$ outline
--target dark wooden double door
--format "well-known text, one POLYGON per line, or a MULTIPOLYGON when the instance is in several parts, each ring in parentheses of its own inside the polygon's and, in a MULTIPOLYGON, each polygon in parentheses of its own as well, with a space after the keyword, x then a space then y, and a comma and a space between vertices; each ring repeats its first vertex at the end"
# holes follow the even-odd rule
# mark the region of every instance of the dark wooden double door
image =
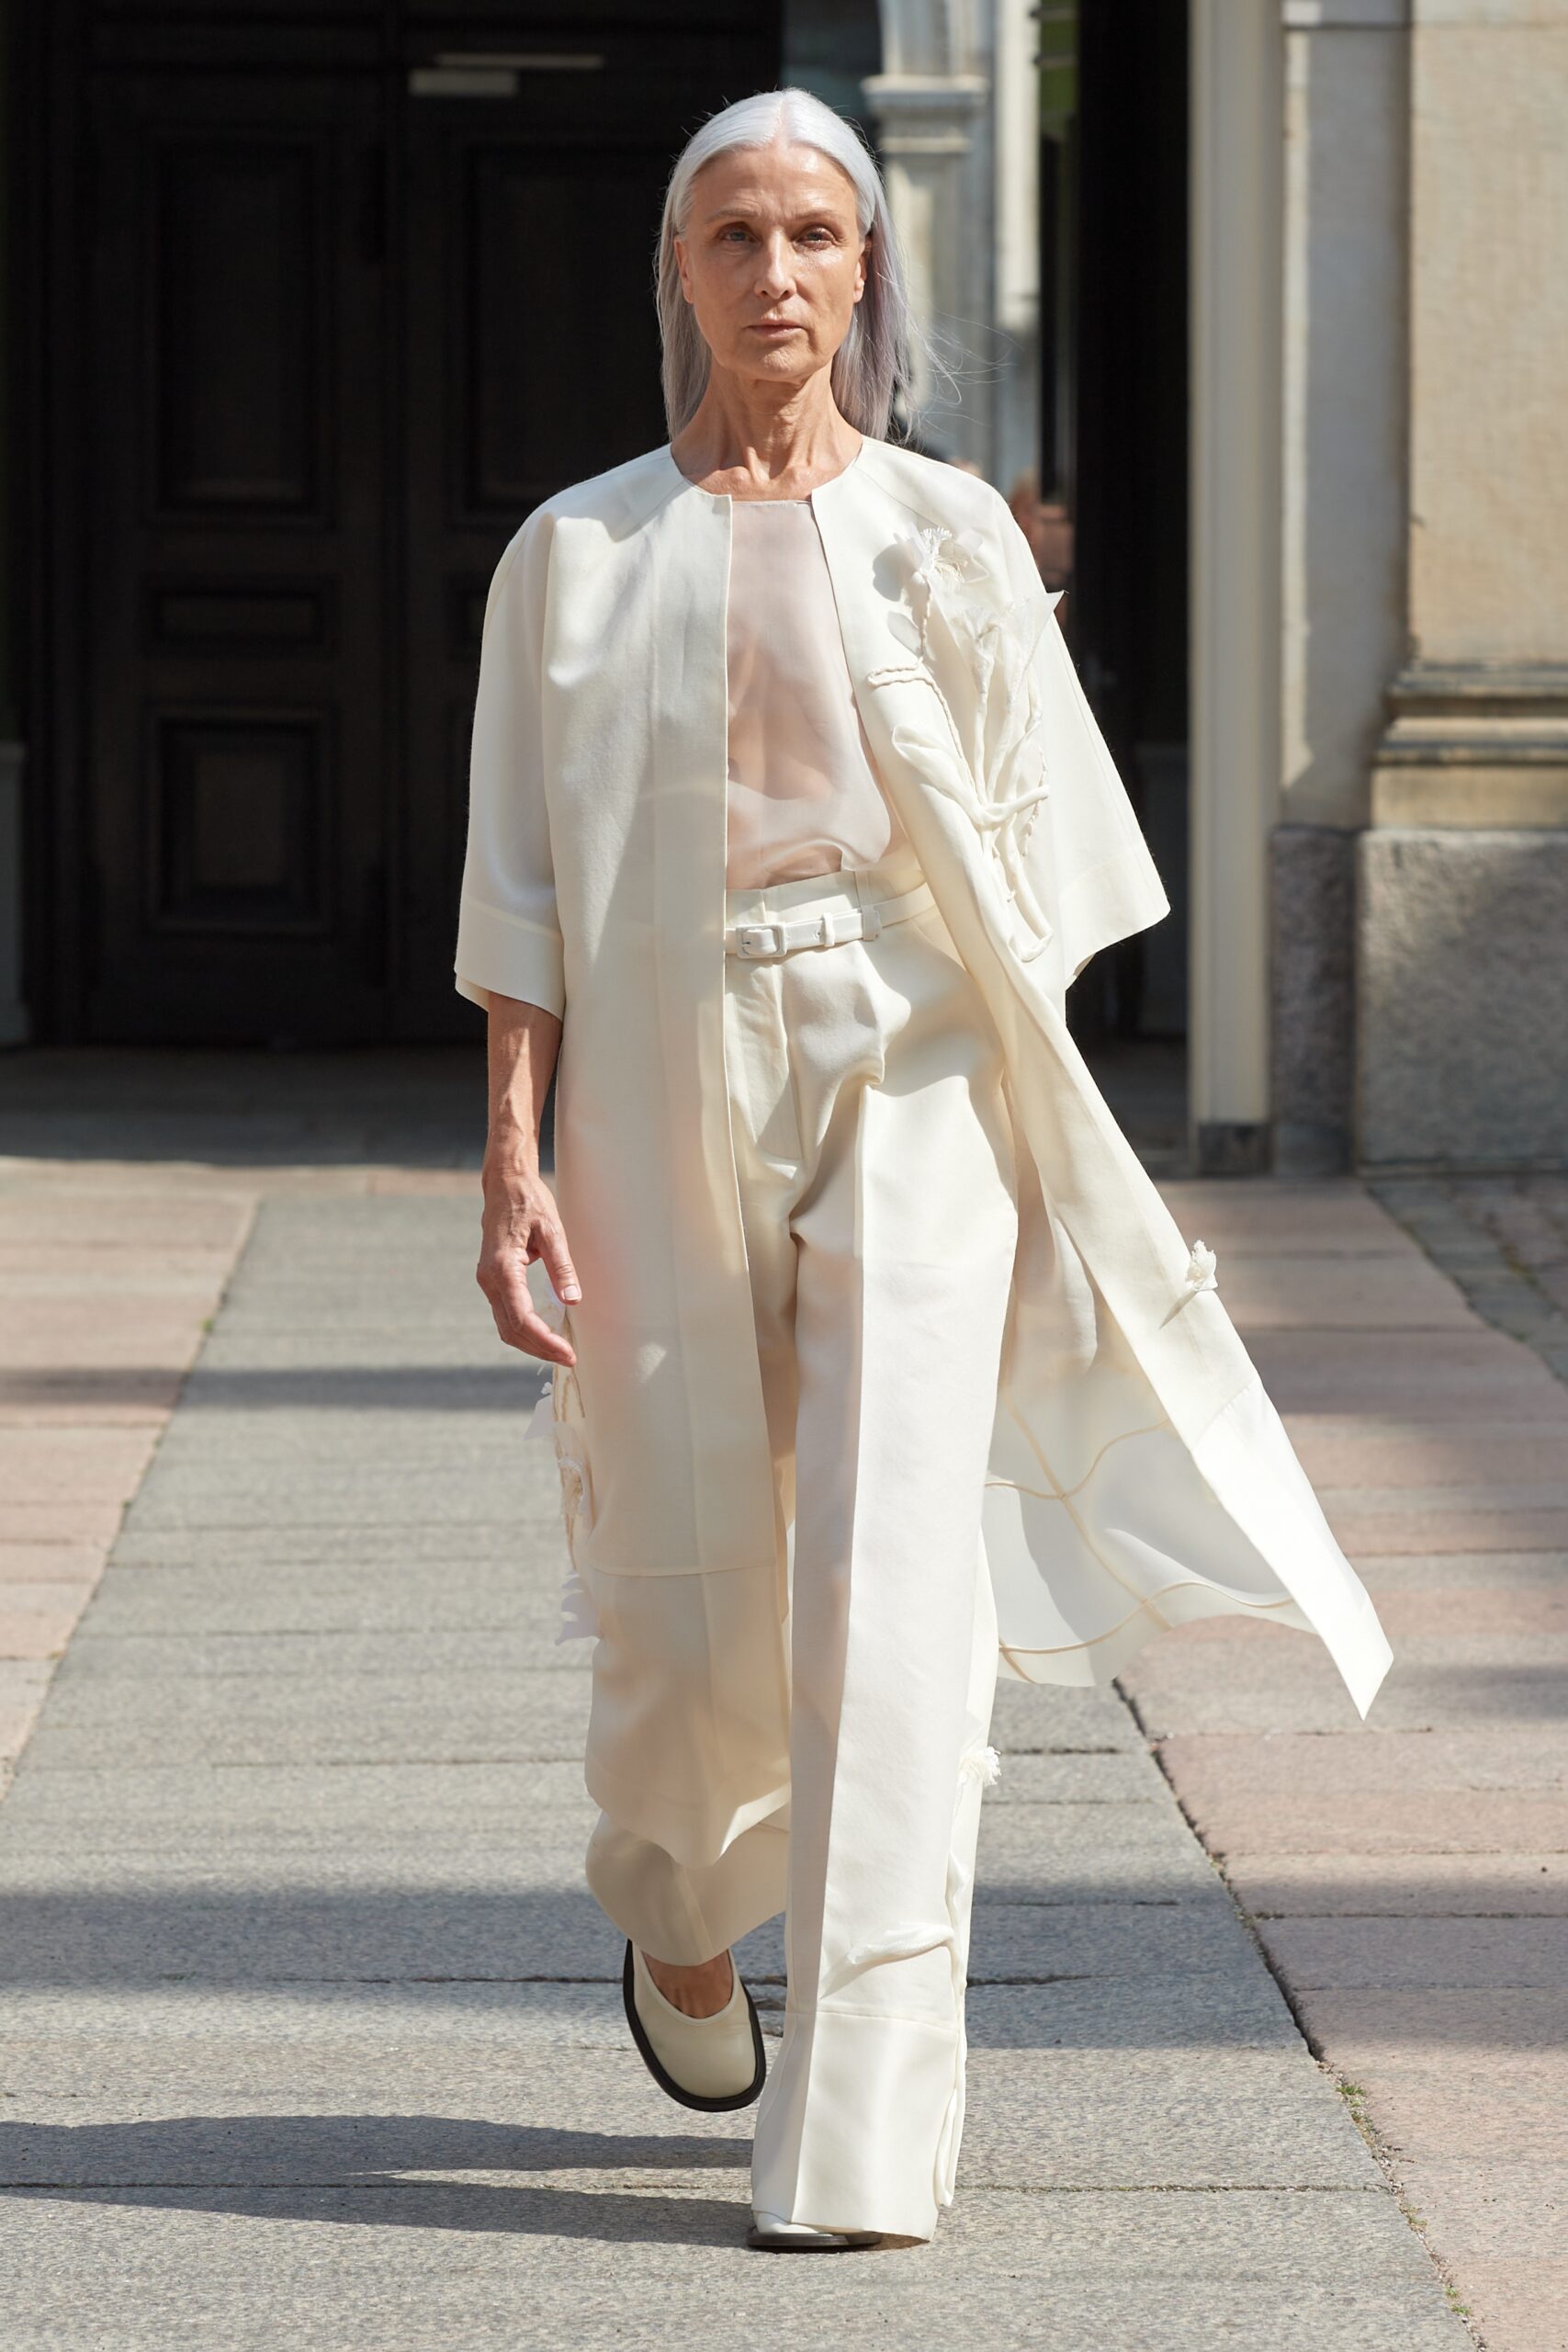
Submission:
POLYGON ((650 283, 661 186, 682 136, 716 104, 775 77, 778 29, 766 6, 739 11, 743 33, 649 7, 531 37, 529 10, 331 6, 340 39, 276 26, 276 10, 222 10, 222 37, 204 51, 199 7, 136 12, 135 31, 84 55, 81 95, 92 165, 82 285, 83 571, 53 624, 79 663, 77 838, 57 856, 57 888, 69 896, 80 851, 80 944, 59 985, 57 1033, 106 1040, 327 1043, 472 1035, 476 1017, 451 991, 450 966, 466 806, 468 733, 486 585, 505 540, 541 497, 664 439, 650 283))

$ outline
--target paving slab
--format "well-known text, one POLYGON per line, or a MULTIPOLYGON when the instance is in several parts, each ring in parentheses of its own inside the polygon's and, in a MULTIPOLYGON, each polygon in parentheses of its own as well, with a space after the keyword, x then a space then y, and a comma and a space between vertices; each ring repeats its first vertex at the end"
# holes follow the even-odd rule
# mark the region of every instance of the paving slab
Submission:
POLYGON ((1260 1933, 1281 1975, 1294 1987, 1374 1985, 1382 1989, 1421 1989, 1438 1985, 1555 1988, 1563 1984, 1563 1928, 1551 1917, 1455 1918, 1427 1916, 1419 1936, 1412 1935, 1407 1921, 1389 1918, 1276 1919, 1260 1923, 1260 1933))
POLYGON ((1161 1179, 1159 1191, 1186 1234, 1201 1234, 1216 1248, 1269 1258, 1314 1250, 1334 1258, 1369 1253, 1409 1257, 1402 1227, 1362 1184, 1353 1180, 1279 1181, 1265 1186, 1213 1179, 1161 1179))
POLYGON ((1491 1331, 1404 1334, 1256 1330, 1247 1337, 1248 1351, 1281 1415, 1326 1411, 1338 1419, 1357 1408, 1403 1419, 1497 1420, 1517 1412, 1525 1419, 1553 1408, 1560 1391, 1550 1370, 1527 1348, 1491 1331))
POLYGON ((1491 2053, 1484 2071, 1460 2075, 1450 2061, 1393 2063, 1380 2057, 1374 2084, 1364 2091, 1363 2109, 1383 2144, 1402 2165, 1419 2156, 1444 2157, 1457 2144, 1463 2144, 1470 2161, 1511 2159, 1526 2145, 1537 2162, 1568 2165, 1568 2051, 1559 2048, 1506 2054, 1491 2053))
MULTIPOLYGON (((290 1764, 223 1770, 169 1766, 126 1774, 114 1764, 29 1773, 11 1792, 6 1815, 5 1853, 10 1858, 41 1853, 92 1857, 96 1867, 114 1853, 163 1854, 220 1867, 231 1857, 321 1849, 345 1858, 435 1840, 445 1852, 468 1835, 487 1838, 513 1834, 518 1823, 557 1809, 591 1821, 594 1814, 583 1792, 581 1756, 513 1763, 441 1761, 435 1764, 336 1765, 328 1770, 290 1764)), ((1052 1809, 1040 1840, 1056 1855, 1091 1847, 1103 1872, 1156 1862, 1187 1879, 1206 1868, 1173 1811, 1150 1803, 1147 1759, 1138 1754, 1067 1754, 1007 1758, 1008 1795, 990 1792, 983 1818, 987 1840, 1000 1835, 997 1816, 1029 1796, 1052 1809)))
POLYGON ((1568 1788, 1568 1726, 1534 1728, 1524 1740, 1500 1729, 1447 1730, 1408 1734, 1359 1725, 1342 1738, 1324 1739, 1307 1734, 1178 1736, 1161 1743, 1161 1758, 1188 1798, 1222 1800, 1235 1790, 1259 1797, 1300 1789, 1309 1767, 1313 1787, 1326 1796, 1381 1795, 1386 1791, 1511 1791, 1568 1788))
MULTIPOLYGON (((625 2021, 613 1973, 585 1979, 258 1979, 238 1985, 196 1977, 130 1986, 117 1983, 17 1986, 6 1994, 7 2026, 19 2049, 78 2051, 107 2086, 140 2080, 144 2098, 220 2092, 228 2086, 280 2089, 296 2081, 291 2052, 317 2048, 387 2084, 388 2049, 396 2047, 398 2068, 456 2066, 502 2064, 508 2049, 626 2047, 625 2021), (201 2075, 193 2053, 203 2048, 214 2054, 213 2073, 201 2075)), ((968 2013, 975 2046, 992 2051, 1185 2052, 1198 2064, 1224 2064, 1233 2052, 1281 2052, 1310 2066, 1290 2011, 1267 1971, 1244 1980, 1201 1973, 1160 1983, 1145 1976, 976 1984, 968 2013)), ((767 1939, 761 1930, 742 1959, 768 2031, 777 2031, 781 1985, 766 1975, 767 1939)), ((51 2088, 35 2056, 29 2079, 40 2092, 51 2088)), ((1321 2113, 1321 2074, 1311 2103, 1321 2113)), ((71 2086, 62 2077, 52 2087, 59 2097, 71 2086)))
POLYGON ((1491 1609, 1495 1596, 1525 1591, 1547 1595, 1562 1594, 1568 1577, 1568 1551, 1533 1551, 1383 1555, 1372 1551, 1359 1552, 1354 1562, 1364 1582, 1380 1600, 1384 1594, 1430 1593, 1478 1589, 1489 1595, 1484 1608, 1491 1609))
MULTIPOLYGON (((246 1894, 226 1888, 175 1893, 6 1895, 0 1984, 145 1984, 175 1979, 246 1984, 274 1977, 378 1982, 402 1978, 528 1982, 556 1976, 615 1980, 623 1949, 588 1897, 574 1885, 549 1883, 547 1854, 531 1885, 499 1888, 298 1889, 246 1894)), ((1020 1902, 998 1888, 977 1908, 970 1970, 976 1982, 1024 1983, 1201 1974, 1243 1980, 1258 1967, 1257 1951, 1230 1907, 1170 1902, 1020 1902)), ((762 1973, 782 1976, 782 1942, 761 1929, 762 1973)))
POLYGON ((1227 1248, 1219 1267, 1219 1283, 1235 1326, 1248 1338, 1260 1330, 1284 1329, 1380 1330, 1394 1324, 1403 1330, 1468 1331, 1483 1328, 1480 1316, 1434 1266, 1404 1253, 1357 1252, 1338 1258, 1321 1250, 1301 1254, 1278 1250, 1237 1254, 1233 1261, 1227 1248))
POLYGON ((1220 1805, 1183 1797, 1183 1804, 1210 1850, 1227 1864, 1230 1853, 1295 1855, 1407 1855, 1466 1853, 1484 1856, 1502 1850, 1558 1854, 1568 1851, 1568 1805, 1562 1794, 1523 1795, 1492 1792, 1441 1791, 1408 1795, 1386 1790, 1337 1797, 1301 1794, 1253 1803, 1236 1797, 1220 1805))
POLYGON ((1296 1451, 1315 1487, 1332 1488, 1360 1487, 1442 1488, 1504 1482, 1561 1479, 1564 1473, 1564 1431, 1561 1415, 1535 1422, 1483 1422, 1458 1430, 1447 1423, 1398 1422, 1380 1414, 1375 1423, 1334 1421, 1325 1417, 1299 1416, 1293 1434, 1296 1451))
POLYGON ((1479 1853, 1269 1855, 1257 1857, 1233 1851, 1226 1855, 1224 1879, 1253 1917, 1370 1916, 1423 1918, 1438 1916, 1568 1917, 1568 1858, 1562 1853, 1479 1853))
MULTIPOLYGON (((154 2117, 121 2057, 56 2040, 33 2049, 28 2121, 0 2124, 0 2188, 114 2181, 198 2186, 207 2181, 296 2184, 438 2169, 567 2167, 576 2158, 560 2110, 592 2117, 595 2140, 613 2134, 627 2143, 625 2163, 671 2174, 742 2167, 746 2135, 682 2150, 649 2101, 643 2072, 625 2030, 606 2015, 591 2041, 558 2011, 517 2038, 507 2052, 425 2049, 398 2075, 395 2110, 387 2112, 388 2082, 367 2064, 367 2050, 294 2042, 292 2071, 284 2078, 248 2044, 249 2074, 221 2045, 203 2044, 204 2066, 181 2097, 167 2085, 154 2117), (57 2088, 49 2089, 49 2052, 55 2053, 57 2088)), ((1382 2183, 1364 2144, 1345 2132, 1341 2100, 1319 2079, 1317 2098, 1303 2094, 1297 2052, 1230 2052, 1218 2087, 1210 2052, 975 2051, 976 2116, 967 2173, 975 2188, 1134 2188, 1167 2186, 1376 2189, 1382 2183)))
POLYGON ((1568 1988, 1430 1987, 1416 2004, 1403 1988, 1337 1986, 1303 1990, 1297 1996, 1302 2016, 1314 2040, 1333 2036, 1349 2072, 1360 2080, 1383 2059, 1402 2066, 1414 2063, 1452 2064, 1483 2081, 1488 2058, 1568 2048, 1568 1988))
MULTIPOLYGON (((1536 1620, 1500 1629, 1484 1593, 1473 1595, 1470 1626, 1423 1632, 1413 1629, 1414 1610, 1379 1609, 1395 1657, 1376 1701, 1378 1736, 1406 1732, 1436 1735, 1509 1724, 1515 1736, 1525 1724, 1560 1730, 1568 1720, 1568 1594, 1530 1606, 1536 1620)), ((1233 1641, 1188 1639, 1194 1628, 1184 1628, 1140 1658, 1134 1678, 1140 1720, 1149 1737, 1165 1740, 1202 1733, 1359 1734, 1360 1726, 1343 1683, 1319 1645, 1290 1629, 1243 1625, 1233 1641)))

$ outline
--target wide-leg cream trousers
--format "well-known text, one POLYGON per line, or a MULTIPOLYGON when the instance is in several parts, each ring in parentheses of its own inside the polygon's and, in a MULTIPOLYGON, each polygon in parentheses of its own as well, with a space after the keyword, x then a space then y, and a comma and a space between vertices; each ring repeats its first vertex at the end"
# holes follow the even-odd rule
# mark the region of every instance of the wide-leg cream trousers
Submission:
MULTIPOLYGON (((777 1493, 778 1557, 765 1573, 589 1577, 599 1629, 586 1775, 603 1813, 587 1851, 588 1883, 614 1923, 657 1960, 696 1963, 784 1908, 788 1982, 783 2039, 756 2117, 752 2202, 797 2222, 928 2237, 952 2195, 964 2097, 964 2003, 975 1855, 997 1664, 995 1620, 979 1519, 1017 1231, 1011 1134, 995 1029, 933 909, 863 938, 754 962, 727 957, 727 1048, 734 1141, 777 1493)), ((881 905, 921 881, 908 852, 878 866, 729 896, 732 925, 881 905)))

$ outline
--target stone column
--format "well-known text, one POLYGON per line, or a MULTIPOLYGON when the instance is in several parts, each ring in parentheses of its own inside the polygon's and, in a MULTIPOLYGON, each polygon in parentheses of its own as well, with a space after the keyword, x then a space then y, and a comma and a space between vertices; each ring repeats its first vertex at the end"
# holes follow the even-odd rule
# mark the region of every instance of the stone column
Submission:
POLYGON ((1282 82, 1280 17, 1256 0, 1191 0, 1191 652, 1190 1104, 1193 1161, 1200 1172, 1249 1171, 1267 1166, 1270 1146, 1267 848, 1279 798, 1280 488, 1280 251, 1282 82))
POLYGON ((1281 639, 1282 800, 1270 844, 1273 1164, 1281 1174, 1325 1173, 1349 1166, 1355 1148, 1355 843, 1369 812, 1369 770, 1385 720, 1385 689, 1405 650, 1408 0, 1284 0, 1283 413, 1281 639))
MULTIPOLYGON (((884 0, 885 52, 889 69, 863 82, 866 101, 875 121, 894 222, 909 265, 912 306, 920 325, 968 351, 988 373, 993 275, 992 193, 987 174, 989 76, 982 72, 956 70, 955 44, 946 8, 900 7, 884 0)), ((992 407, 988 390, 966 384, 962 406, 950 406, 951 390, 922 368, 914 385, 917 426, 947 454, 965 458, 990 476, 993 458, 992 407)))
POLYGON ((1040 183, 1041 115, 1038 10, 1019 0, 996 0, 994 102, 995 262, 994 313, 998 333, 997 377, 993 401, 992 479, 1006 496, 1024 471, 1038 473, 1040 465, 1040 183))
POLYGON ((1370 809, 1359 859, 1359 1154, 1364 1163, 1533 1164, 1568 1157, 1568 0, 1412 0, 1409 273, 1410 417, 1407 646, 1372 764, 1370 809))

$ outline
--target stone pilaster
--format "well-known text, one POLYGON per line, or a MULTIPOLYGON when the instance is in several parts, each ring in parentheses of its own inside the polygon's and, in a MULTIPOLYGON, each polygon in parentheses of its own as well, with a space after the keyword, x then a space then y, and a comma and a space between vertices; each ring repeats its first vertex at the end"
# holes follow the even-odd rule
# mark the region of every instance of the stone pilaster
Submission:
POLYGON ((1406 656, 1407 299, 1409 0, 1282 0, 1285 47, 1282 390, 1281 796, 1270 845, 1271 1108, 1278 1170, 1305 1176, 1349 1167, 1355 1154, 1355 840, 1368 815, 1370 768, 1384 722, 1384 687, 1406 656))
POLYGON ((1568 0, 1411 0, 1410 421, 1407 655, 1393 680, 1371 768, 1370 824, 1359 848, 1359 1153, 1366 1165, 1428 1161, 1471 1166, 1532 1165, 1568 1158, 1568 533, 1562 529, 1562 383, 1568 373, 1568 277, 1562 266, 1562 225, 1568 213, 1568 0))
MULTIPOLYGON (((990 310, 989 190, 980 185, 983 155, 976 143, 986 125, 990 84, 984 74, 889 71, 864 81, 865 98, 875 120, 890 208, 908 266, 912 308, 923 329, 949 342, 949 355, 959 364, 964 342, 973 343, 975 322, 987 322, 990 310)), ((918 368, 913 392, 918 421, 941 445, 990 473, 992 454, 990 401, 972 399, 960 407, 941 404, 952 399, 951 390, 923 366, 918 368)))

